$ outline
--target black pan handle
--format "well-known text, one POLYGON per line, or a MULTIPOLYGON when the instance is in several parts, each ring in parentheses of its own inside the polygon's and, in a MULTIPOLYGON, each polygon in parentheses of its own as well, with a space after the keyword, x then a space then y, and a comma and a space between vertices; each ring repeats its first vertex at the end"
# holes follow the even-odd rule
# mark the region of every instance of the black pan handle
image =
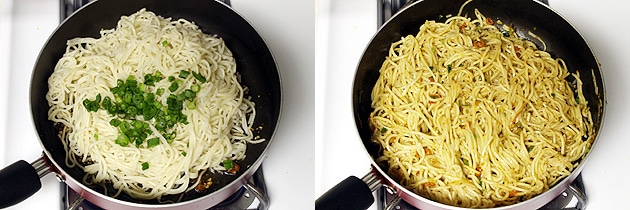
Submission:
POLYGON ((42 185, 40 178, 51 172, 50 167, 46 164, 46 160, 43 156, 31 164, 23 160, 18 161, 0 170, 0 209, 6 208, 13 205, 17 204, 31 196, 40 189, 42 185))
POLYGON ((342 181, 329 190, 318 198, 315 203, 315 210, 364 210, 370 207, 374 202, 374 197, 372 193, 376 190, 377 187, 381 186, 381 181, 375 173, 376 172, 372 171, 360 179, 355 176, 351 176, 342 181))

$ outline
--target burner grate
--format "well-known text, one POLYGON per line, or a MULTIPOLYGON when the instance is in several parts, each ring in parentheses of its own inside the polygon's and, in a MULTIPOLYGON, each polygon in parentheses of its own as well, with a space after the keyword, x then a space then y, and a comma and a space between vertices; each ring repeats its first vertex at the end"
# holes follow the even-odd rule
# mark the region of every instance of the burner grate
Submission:
MULTIPOLYGON (((584 186, 580 173, 571 184, 569 188, 565 189, 562 193, 544 206, 537 210, 584 210, 587 202, 586 195, 582 192, 585 192, 584 186)), ((377 190, 377 206, 378 210, 416 210, 416 208, 405 202, 385 187, 379 187, 377 190)))
MULTIPOLYGON (((262 167, 258 167, 260 168, 254 173, 249 182, 228 198, 222 202, 208 209, 212 210, 231 210, 235 209, 256 210, 266 210, 269 205, 269 201, 264 178, 262 167)), ((79 197, 80 196, 66 185, 64 183, 61 187, 63 197, 62 200, 62 205, 63 209, 94 210, 101 210, 103 209, 79 197)))

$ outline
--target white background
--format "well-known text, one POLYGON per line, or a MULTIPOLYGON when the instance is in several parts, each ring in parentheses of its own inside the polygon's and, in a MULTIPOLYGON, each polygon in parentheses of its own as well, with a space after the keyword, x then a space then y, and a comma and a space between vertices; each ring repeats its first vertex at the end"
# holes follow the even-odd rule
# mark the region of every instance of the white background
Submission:
MULTIPOLYGON (((351 92, 356 66, 363 51, 376 31, 376 2, 361 0, 317 0, 316 25, 316 103, 315 110, 316 158, 315 195, 316 199, 327 190, 350 175, 361 177, 369 171, 370 162, 356 131, 352 113, 351 92)), ((600 136, 584 169, 582 175, 589 200, 588 209, 623 209, 630 197, 630 184, 627 180, 630 173, 630 140, 627 135, 630 130, 630 40, 628 24, 630 3, 626 1, 608 0, 549 0, 551 8, 557 11, 577 28, 590 45, 600 62, 604 77, 608 102, 604 123, 600 136)))
MULTIPOLYGON (((231 0, 234 9, 250 22, 259 32, 266 41, 275 57, 283 81, 283 109, 278 129, 263 166, 271 204, 269 209, 308 209, 313 207, 314 187, 313 183, 314 177, 314 73, 314 4, 312 0, 295 1, 291 0, 231 0)), ((59 0, 0 0, 0 168, 21 159, 31 162, 38 158, 42 151, 31 121, 28 101, 30 77, 36 58, 48 37, 59 23, 59 0)), ((44 176, 42 189, 29 199, 10 209, 61 209, 60 185, 53 175, 44 176)))

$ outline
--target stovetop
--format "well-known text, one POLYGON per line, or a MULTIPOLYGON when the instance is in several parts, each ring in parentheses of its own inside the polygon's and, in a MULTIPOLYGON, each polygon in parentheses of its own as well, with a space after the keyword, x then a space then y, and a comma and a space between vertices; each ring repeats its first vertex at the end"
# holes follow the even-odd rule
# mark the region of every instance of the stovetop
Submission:
MULTIPOLYGON (((586 195, 577 195, 574 193, 580 193, 585 191, 585 190, 581 174, 576 177, 571 186, 575 188, 573 189, 568 188, 550 202, 537 210, 584 210, 588 203, 586 195)), ((390 188, 384 187, 377 188, 376 197, 376 206, 378 210, 415 210, 417 209, 399 198, 390 188)))
MULTIPOLYGON (((209 208, 209 210, 234 210, 238 209, 251 210, 267 210, 270 202, 267 191, 262 166, 257 170, 247 182, 252 184, 250 185, 243 186, 232 195, 218 204, 209 208)), ((66 185, 65 184, 61 186, 62 204, 62 209, 95 210, 101 210, 103 209, 83 199, 75 192, 66 185)))

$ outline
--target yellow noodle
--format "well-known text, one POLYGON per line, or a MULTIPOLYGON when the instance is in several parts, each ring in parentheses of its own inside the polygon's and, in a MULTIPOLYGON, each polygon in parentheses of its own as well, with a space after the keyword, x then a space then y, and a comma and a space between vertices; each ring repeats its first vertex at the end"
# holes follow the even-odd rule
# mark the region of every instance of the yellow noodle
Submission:
POLYGON ((392 44, 389 53, 380 70, 380 76, 372 92, 372 112, 369 120, 373 133, 372 140, 382 146, 382 154, 376 161, 387 166, 387 173, 405 187, 420 195, 436 201, 454 206, 480 208, 503 206, 526 200, 545 191, 572 172, 593 142, 593 125, 587 103, 582 93, 579 74, 570 75, 563 60, 538 49, 532 42, 521 39, 512 31, 506 36, 496 27, 488 23, 479 11, 475 10, 476 19, 459 16, 451 17, 443 23, 425 21, 417 35, 409 35, 392 44), (567 80, 568 76, 576 78, 575 94, 567 80))

